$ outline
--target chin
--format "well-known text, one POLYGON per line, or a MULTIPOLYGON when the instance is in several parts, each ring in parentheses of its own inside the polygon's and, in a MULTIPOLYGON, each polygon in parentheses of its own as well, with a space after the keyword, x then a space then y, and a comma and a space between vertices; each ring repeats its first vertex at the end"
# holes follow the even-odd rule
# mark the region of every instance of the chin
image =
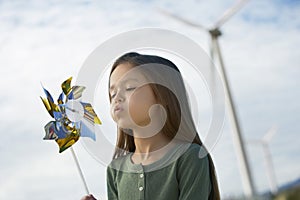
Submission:
POLYGON ((122 119, 118 119, 117 121, 116 119, 116 122, 119 128, 126 129, 132 129, 133 125, 132 127, 132 124, 127 121, 126 121, 122 119))

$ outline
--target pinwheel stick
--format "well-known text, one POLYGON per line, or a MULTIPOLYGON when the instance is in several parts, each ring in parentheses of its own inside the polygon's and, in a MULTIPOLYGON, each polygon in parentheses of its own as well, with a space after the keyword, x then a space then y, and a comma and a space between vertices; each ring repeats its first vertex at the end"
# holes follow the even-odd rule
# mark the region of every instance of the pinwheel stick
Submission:
POLYGON ((89 190, 88 189, 87 184, 84 177, 81 169, 76 155, 74 150, 72 146, 70 147, 72 154, 72 155, 74 159, 78 170, 83 183, 87 194, 89 194, 89 190))

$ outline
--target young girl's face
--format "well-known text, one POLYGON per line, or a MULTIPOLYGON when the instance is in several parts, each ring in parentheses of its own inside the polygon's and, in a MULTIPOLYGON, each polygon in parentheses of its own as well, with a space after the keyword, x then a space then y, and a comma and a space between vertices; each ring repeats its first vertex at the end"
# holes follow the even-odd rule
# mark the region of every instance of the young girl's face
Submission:
POLYGON ((130 64, 119 64, 113 72, 110 77, 110 84, 111 106, 111 115, 113 119, 118 125, 121 128, 133 129, 138 126, 145 126, 150 123, 149 108, 154 104, 156 104, 156 100, 152 88, 147 84, 143 85, 146 81, 145 77, 141 73, 136 71, 130 64))

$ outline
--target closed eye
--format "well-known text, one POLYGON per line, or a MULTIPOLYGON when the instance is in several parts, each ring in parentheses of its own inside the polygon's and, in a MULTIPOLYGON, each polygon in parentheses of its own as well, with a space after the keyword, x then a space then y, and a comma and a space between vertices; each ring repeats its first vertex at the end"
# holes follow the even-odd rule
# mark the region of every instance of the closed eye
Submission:
POLYGON ((128 88, 125 90, 130 91, 135 89, 135 87, 130 87, 132 88, 128 88))
MULTIPOLYGON (((131 91, 137 88, 135 87, 130 87, 132 88, 127 88, 126 91, 131 91)), ((111 98, 114 98, 116 94, 114 92, 112 95, 111 93, 111 98)))
POLYGON ((115 96, 115 94, 111 94, 111 98, 114 98, 115 96))

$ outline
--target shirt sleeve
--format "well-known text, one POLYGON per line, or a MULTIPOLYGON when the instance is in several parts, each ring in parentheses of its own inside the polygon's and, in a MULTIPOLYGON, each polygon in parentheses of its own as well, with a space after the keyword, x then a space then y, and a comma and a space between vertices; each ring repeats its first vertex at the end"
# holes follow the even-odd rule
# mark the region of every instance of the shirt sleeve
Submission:
POLYGON ((111 200, 117 200, 118 198, 118 192, 116 182, 115 180, 116 176, 116 170, 115 170, 112 168, 108 166, 107 169, 107 191, 108 199, 111 200))
POLYGON ((211 189, 211 185, 209 169, 209 161, 207 156, 203 157, 204 158, 199 158, 199 151, 201 147, 196 145, 190 149, 179 159, 178 166, 178 170, 177 174, 179 191, 180 192, 179 196, 179 200, 208 200, 211 189))

